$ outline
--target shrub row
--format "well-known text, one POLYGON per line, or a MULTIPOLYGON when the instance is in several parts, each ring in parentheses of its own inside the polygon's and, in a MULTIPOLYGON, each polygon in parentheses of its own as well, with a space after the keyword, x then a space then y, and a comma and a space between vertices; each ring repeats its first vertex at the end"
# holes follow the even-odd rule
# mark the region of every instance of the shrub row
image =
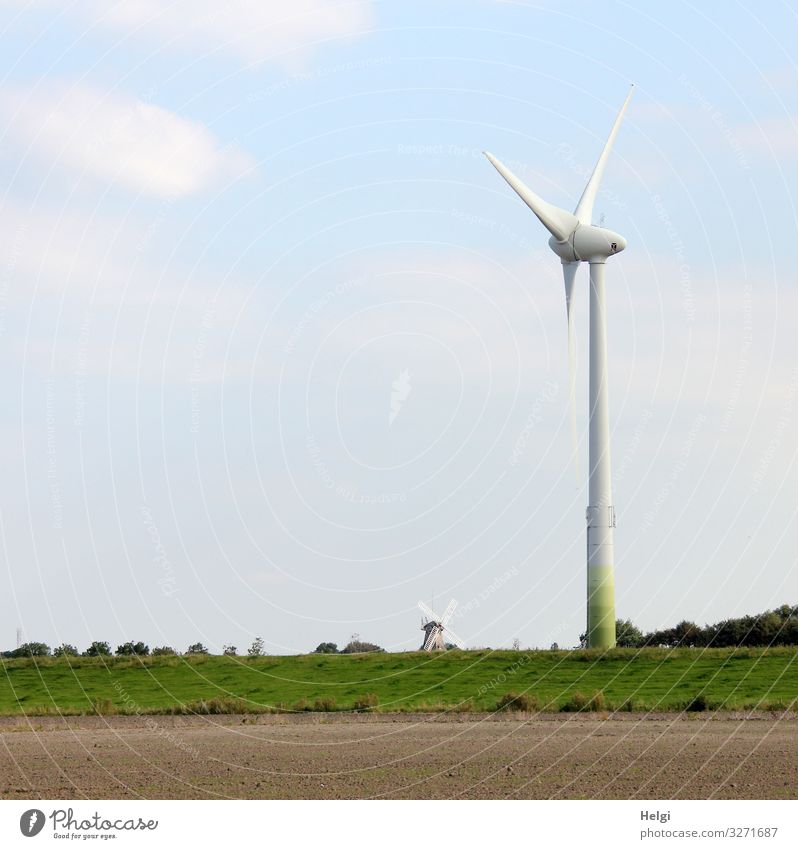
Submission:
MULTIPOLYGON (((505 693, 495 704, 495 711, 587 713, 592 712, 671 712, 679 710, 690 713, 732 709, 744 711, 798 712, 798 699, 748 702, 731 705, 709 700, 701 693, 676 708, 627 699, 618 706, 607 700, 599 690, 589 697, 577 691, 573 693, 559 707, 551 703, 543 705, 534 694, 505 693)), ((338 706, 335 697, 318 698, 311 702, 303 698, 292 704, 263 705, 231 697, 204 699, 162 707, 139 707, 132 703, 120 705, 109 699, 94 699, 89 712, 104 716, 121 715, 232 715, 296 713, 302 712, 371 711, 378 708, 379 700, 375 694, 366 694, 355 699, 352 707, 338 706)), ((455 704, 423 701, 412 705, 403 704, 396 708, 397 713, 467 713, 478 711, 471 699, 455 704)), ((55 715, 86 715, 86 708, 72 707, 64 709, 45 704, 25 707, 21 713, 32 716, 55 715)))
POLYGON ((552 712, 556 711, 568 713, 595 712, 650 712, 658 710, 670 712, 676 710, 691 713, 727 709, 774 711, 798 711, 798 699, 787 701, 782 700, 753 702, 737 705, 730 705, 722 702, 709 700, 705 695, 700 693, 675 707, 663 707, 659 705, 628 699, 618 705, 607 700, 600 689, 589 696, 577 691, 573 692, 559 707, 552 703, 542 705, 536 694, 509 692, 504 695, 496 702, 495 711, 539 712, 543 711, 552 712))

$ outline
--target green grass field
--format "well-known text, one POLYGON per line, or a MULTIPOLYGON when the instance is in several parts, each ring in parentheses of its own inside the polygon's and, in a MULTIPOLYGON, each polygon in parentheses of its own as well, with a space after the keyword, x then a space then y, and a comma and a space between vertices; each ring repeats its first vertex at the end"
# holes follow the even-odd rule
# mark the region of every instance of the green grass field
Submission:
POLYGON ((379 711, 452 710, 494 710, 500 697, 509 692, 532 694, 540 709, 552 711, 580 705, 577 692, 589 698, 600 691, 595 708, 634 710, 682 710, 699 695, 710 709, 795 709, 798 692, 798 648, 750 649, 617 649, 610 652, 492 651, 343 655, 315 655, 249 658, 203 656, 30 659, 5 660, 0 681, 0 714, 163 713, 264 712, 286 710, 352 710, 358 701, 374 704, 377 696, 379 711))

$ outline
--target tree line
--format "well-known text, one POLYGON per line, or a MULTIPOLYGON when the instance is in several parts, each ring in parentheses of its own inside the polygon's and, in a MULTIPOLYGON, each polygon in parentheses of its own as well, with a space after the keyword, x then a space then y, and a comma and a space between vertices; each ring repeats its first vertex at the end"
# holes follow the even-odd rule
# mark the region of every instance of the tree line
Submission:
MULTIPOLYGON (((35 657, 74 657, 147 656, 179 655, 180 652, 169 646, 157 646, 152 649, 142 641, 129 641, 118 646, 115 653, 107 641, 94 641, 81 653, 74 645, 63 643, 52 650, 46 643, 33 641, 21 644, 18 648, 1 652, 4 658, 35 657)), ((263 638, 257 636, 247 651, 247 656, 254 657, 266 655, 263 638)), ((184 654, 189 655, 206 655, 211 653, 204 644, 198 642, 188 646, 184 654)), ((224 645, 222 654, 235 656, 239 654, 235 645, 224 645)))
MULTIPOLYGON (((53 649, 45 643, 33 641, 21 644, 18 648, 0 653, 5 658, 36 657, 77 657, 148 656, 179 655, 181 653, 170 646, 157 646, 152 649, 142 641, 130 641, 119 645, 114 652, 107 641, 93 641, 82 653, 73 645, 64 643, 53 649)), ((371 652, 385 652, 383 648, 375 644, 360 640, 359 635, 354 635, 345 647, 339 650, 336 643, 328 642, 320 643, 313 653, 328 654, 345 654, 371 652)), ((266 656, 265 644, 262 638, 256 637, 244 655, 251 657, 266 656)), ((204 644, 198 642, 188 646, 184 655, 206 655, 211 653, 204 644)), ((222 654, 228 656, 239 656, 236 645, 223 645, 222 654)))
MULTIPOLYGON (((702 627, 693 622, 683 620, 673 627, 645 633, 630 620, 616 620, 616 643, 618 647, 640 648, 645 647, 757 647, 798 645, 798 606, 785 605, 760 614, 726 619, 702 627)), ((118 646, 114 652, 107 641, 94 641, 82 652, 70 644, 64 643, 54 649, 42 642, 27 642, 12 650, 1 652, 4 658, 32 657, 95 656, 120 656, 177 655, 181 653, 169 646, 159 646, 152 648, 140 641, 129 641, 118 646)), ((342 650, 333 642, 321 642, 312 653, 320 654, 345 654, 386 651, 381 646, 360 639, 358 635, 354 635, 342 650)), ((264 641, 258 636, 246 651, 246 656, 256 657, 266 655, 264 641)), ((200 641, 189 646, 183 654, 192 655, 211 653, 200 641)), ((233 645, 224 645, 222 651, 223 655, 238 656, 238 648, 233 645)), ((580 637, 581 646, 586 645, 586 634, 580 637)))
POLYGON ((798 645, 798 606, 784 605, 761 614, 725 619, 717 623, 700 626, 693 622, 683 620, 673 627, 644 633, 629 620, 617 620, 616 625, 616 642, 619 647, 631 647, 635 648, 656 646, 675 647, 758 647, 798 645))
POLYGON ((337 644, 332 642, 323 642, 319 644, 313 652, 319 654, 346 654, 376 652, 385 652, 385 649, 375 644, 360 640, 358 635, 354 635, 350 641, 344 648, 339 650, 337 644))

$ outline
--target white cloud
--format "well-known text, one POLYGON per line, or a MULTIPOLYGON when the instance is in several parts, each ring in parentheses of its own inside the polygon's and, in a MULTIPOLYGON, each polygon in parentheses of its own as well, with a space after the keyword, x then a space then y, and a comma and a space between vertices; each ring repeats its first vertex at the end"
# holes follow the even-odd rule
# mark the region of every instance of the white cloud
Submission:
POLYGON ((339 2, 335 0, 293 0, 289 3, 278 0, 231 0, 221 3, 211 0, 125 0, 110 4, 101 0, 82 0, 71 7, 93 25, 163 42, 171 48, 207 51, 222 50, 234 53, 247 62, 258 63, 273 61, 279 64, 295 67, 321 42, 332 39, 351 38, 362 34, 372 26, 372 6, 370 2, 339 2))
POLYGON ((798 137, 798 117, 784 117, 782 118, 767 119, 740 127, 738 131, 739 138, 746 149, 750 149, 755 153, 772 159, 776 157, 794 159, 798 152, 796 141, 798 137))
POLYGON ((5 198, 0 204, 0 229, 5 235, 8 259, 0 271, 0 283, 6 302, 15 304, 28 297, 33 284, 38 284, 40 292, 61 295, 65 290, 86 292, 101 279, 114 286, 124 278, 124 267, 114 261, 114 254, 108 247, 117 247, 126 237, 125 232, 106 219, 98 218, 91 222, 80 214, 17 203, 5 198))
POLYGON ((238 148, 222 148, 216 138, 202 125, 179 116, 159 106, 119 94, 111 94, 89 86, 48 83, 28 88, 6 88, 0 95, 0 116, 19 142, 54 166, 59 165, 100 180, 117 184, 131 190, 168 198, 179 197, 202 189, 220 179, 238 177, 254 166, 251 158, 238 148))
MULTIPOLYGON (((0 264, 0 340, 6 349, 9 369, 25 367, 28 372, 49 374, 54 372, 68 380, 75 375, 78 360, 83 377, 111 377, 115 379, 202 385, 250 376, 253 370, 251 353, 262 329, 257 320, 267 296, 258 290, 251 319, 245 309, 253 284, 242 274, 223 276, 182 263, 178 257, 165 262, 157 249, 143 250, 149 232, 147 224, 133 217, 119 218, 110 213, 94 214, 80 208, 62 208, 24 204, 5 199, 0 202, 0 231, 6 234, 6 253, 0 264)), ((259 373, 264 380, 269 367, 267 361, 259 373)), ((164 222, 165 229, 178 222, 164 222)))

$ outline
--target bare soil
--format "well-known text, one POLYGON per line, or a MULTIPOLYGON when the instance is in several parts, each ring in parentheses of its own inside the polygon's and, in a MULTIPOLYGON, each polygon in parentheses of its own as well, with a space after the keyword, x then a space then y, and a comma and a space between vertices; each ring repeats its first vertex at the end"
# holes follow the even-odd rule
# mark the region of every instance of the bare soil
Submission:
POLYGON ((0 718, 0 798, 102 799, 107 798, 633 798, 798 798, 798 718, 795 714, 515 715, 369 715, 329 714, 186 717, 148 716, 0 718))

